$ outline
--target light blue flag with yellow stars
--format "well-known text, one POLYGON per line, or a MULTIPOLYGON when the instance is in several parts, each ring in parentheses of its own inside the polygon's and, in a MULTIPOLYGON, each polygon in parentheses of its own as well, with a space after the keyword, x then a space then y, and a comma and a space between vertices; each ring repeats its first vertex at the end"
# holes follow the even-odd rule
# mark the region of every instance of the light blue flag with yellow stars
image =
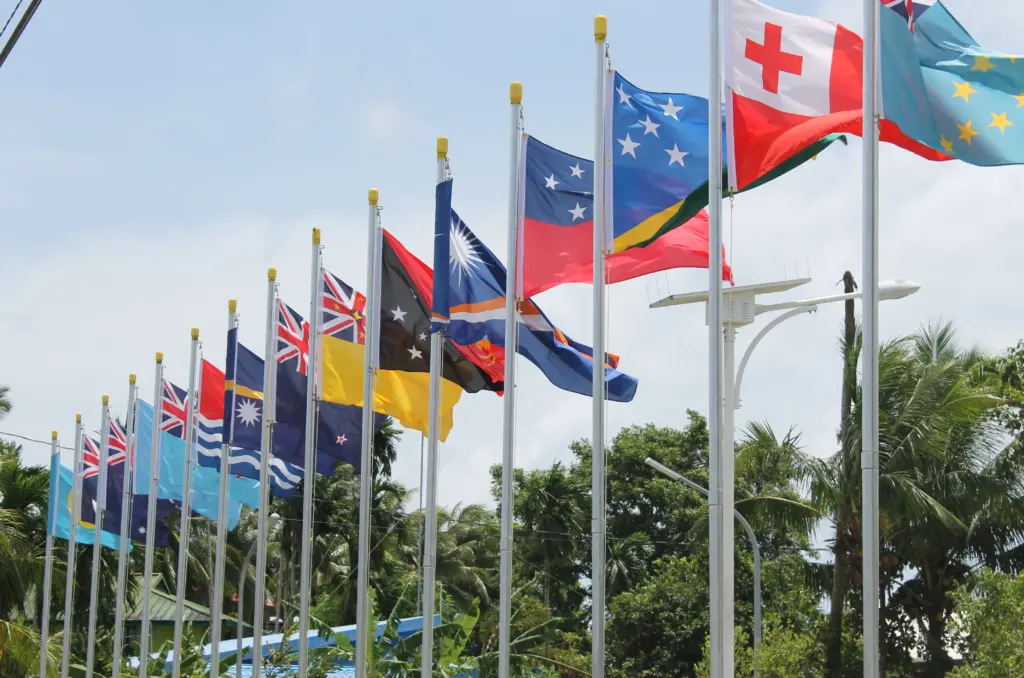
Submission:
POLYGON ((915 13, 912 33, 905 17, 885 8, 881 12, 881 46, 882 105, 884 117, 896 123, 906 135, 952 157, 974 165, 992 166, 1024 163, 1024 57, 1017 64, 1018 57, 982 48, 940 2, 915 13))

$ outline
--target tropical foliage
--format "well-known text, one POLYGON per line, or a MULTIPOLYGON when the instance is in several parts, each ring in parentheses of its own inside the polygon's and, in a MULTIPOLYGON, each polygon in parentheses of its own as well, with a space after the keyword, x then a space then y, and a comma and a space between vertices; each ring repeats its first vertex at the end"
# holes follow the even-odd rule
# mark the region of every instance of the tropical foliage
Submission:
MULTIPOLYGON (((880 354, 880 470, 882 635, 886 675, 1024 676, 1021 620, 1024 560, 1024 341, 1000 356, 959 345, 951 325, 934 325, 884 344, 880 354)), ((808 449, 799 432, 782 423, 746 422, 736 446, 736 504, 758 537, 762 556, 763 632, 756 654, 753 645, 753 562, 747 538, 738 530, 736 548, 737 675, 786 676, 853 676, 861 674, 861 395, 856 371, 861 339, 851 324, 840 340, 844 389, 834 449, 808 449)), ((703 495, 653 472, 644 463, 649 456, 706 486, 709 434, 704 416, 690 410, 682 429, 637 424, 620 430, 607 449, 608 545, 606 573, 610 602, 607 612, 608 676, 669 678, 706 675, 709 618, 707 508, 703 495)), ((590 675, 590 489, 592 456, 588 441, 578 441, 551 467, 515 471, 512 666, 514 675, 590 675)), ((441 625, 435 630, 435 676, 496 675, 498 642, 499 516, 490 506, 455 504, 438 511, 437 588, 441 625)), ((390 422, 374 440, 370 576, 374 618, 385 630, 368 649, 373 676, 418 675, 420 635, 398 636, 399 619, 418 615, 421 514, 407 511, 413 493, 391 477, 399 432, 390 422)), ((48 470, 25 464, 20 446, 4 441, 0 456, 0 670, 3 676, 27 676, 38 661, 38 634, 48 470)), ((311 588, 315 625, 323 630, 354 622, 359 476, 342 464, 333 475, 316 478, 311 588)), ((187 596, 201 605, 221 604, 228 614, 251 619, 255 566, 246 556, 255 541, 256 515, 248 512, 229 536, 224 600, 211 601, 213 525, 197 519, 189 548, 187 596), (245 610, 237 610, 239 580, 244 588, 245 610)), ((293 634, 298 606, 302 492, 292 499, 275 499, 271 510, 281 516, 267 557, 267 577, 276 629, 293 634)), ((355 656, 348 639, 339 636, 334 647, 316 651, 311 675, 321 676, 335 663, 355 656)), ((92 548, 78 546, 75 612, 85 615, 92 548)), ((63 610, 66 545, 57 542, 52 615, 63 610)), ((174 582, 179 543, 156 552, 156 568, 166 582, 174 582)), ((287 675, 294 658, 285 650, 271 656, 268 675, 287 675)), ((97 673, 103 676, 113 661, 106 635, 97 644, 97 673)), ((102 552, 102 591, 112 590, 115 554, 102 552)), ((113 621, 112 596, 103 594, 97 611, 103 628, 113 621)), ((86 640, 76 624, 72 648, 81 666, 86 640)), ((202 657, 190 650, 186 675, 202 675, 202 657)), ((492 495, 500 500, 500 467, 492 468, 492 495)), ((0 417, 12 406, 9 392, 0 388, 0 417)), ((141 547, 132 556, 132 572, 141 572, 141 547)), ((164 674, 160 658, 150 663, 152 676, 164 674)))

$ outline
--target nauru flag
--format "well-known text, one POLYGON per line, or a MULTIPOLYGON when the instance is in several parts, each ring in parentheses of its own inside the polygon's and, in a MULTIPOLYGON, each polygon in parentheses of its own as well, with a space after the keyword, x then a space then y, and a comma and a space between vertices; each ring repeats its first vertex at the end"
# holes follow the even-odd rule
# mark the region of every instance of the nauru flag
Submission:
MULTIPOLYGON (((730 187, 739 190, 780 164, 810 143, 836 132, 861 135, 862 129, 863 39, 842 25, 827 20, 784 12, 754 0, 728 0, 726 12, 725 46, 727 99, 727 148, 730 187)), ((892 120, 882 120, 880 140, 896 144, 926 159, 947 161, 947 156, 907 137, 892 120)), ((884 34, 881 41, 883 53, 887 48, 884 34)))

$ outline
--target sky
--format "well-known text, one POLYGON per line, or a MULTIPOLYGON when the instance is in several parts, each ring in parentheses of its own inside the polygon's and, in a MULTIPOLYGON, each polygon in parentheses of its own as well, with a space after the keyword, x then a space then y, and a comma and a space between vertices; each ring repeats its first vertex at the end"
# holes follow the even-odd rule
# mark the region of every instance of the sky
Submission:
MULTIPOLYGON (((384 225, 422 259, 431 261, 436 136, 449 136, 456 209, 477 235, 503 259, 508 198, 508 82, 522 80, 527 130, 545 142, 579 156, 593 157, 593 14, 607 13, 613 66, 641 88, 707 96, 707 17, 705 3, 643 0, 603 3, 342 3, 317 0, 304 3, 43 3, 0 75, 0 383, 10 386, 14 407, 0 431, 47 440, 53 428, 70 447, 78 411, 91 431, 99 427, 101 394, 109 393, 114 413, 124 413, 130 372, 136 372, 143 398, 153 400, 154 351, 164 352, 167 378, 187 385, 190 327, 199 327, 204 356, 223 367, 228 298, 238 298, 242 342, 262 353, 267 267, 277 267, 282 298, 297 309, 309 309, 310 228, 322 228, 325 266, 360 289, 365 287, 367 189, 379 188, 384 225)), ((923 286, 917 295, 880 306, 882 338, 907 334, 930 322, 954 321, 962 342, 1001 352, 1024 334, 1019 294, 1024 170, 929 163, 897 148, 882 146, 880 167, 880 278, 910 278, 923 286)), ((847 268, 861 278, 860 140, 853 138, 792 173, 725 204, 725 244, 739 285, 810 276, 814 281, 777 299, 829 296, 847 268)), ((667 294, 707 289, 707 271, 684 269, 609 287, 608 348, 640 383, 634 402, 608 404, 608 438, 629 424, 683 427, 687 409, 708 412, 708 334, 700 305, 650 310, 649 303, 667 294)), ((780 434, 793 426, 812 455, 832 454, 839 412, 841 365, 837 347, 843 308, 834 303, 780 325, 758 347, 748 367, 736 426, 765 420, 780 434)), ((569 442, 591 435, 590 398, 557 390, 524 360, 519 369, 516 466, 530 470, 570 459, 569 442)), ((465 396, 455 411, 455 429, 441 449, 439 503, 491 503, 489 467, 501 461, 501 399, 489 393, 465 396)), ((946 4, 983 46, 1023 54, 1024 5, 991 1, 951 0, 946 4)), ((591 343, 591 288, 570 284, 538 297, 548 316, 575 340, 591 343)), ((776 0, 776 6, 861 27, 859 4, 834 0, 776 0)), ((405 432, 395 475, 410 487, 419 486, 420 434, 405 432)), ((24 444, 28 461, 45 464, 49 445, 24 444)), ((739 354, 760 327, 739 330, 739 354)))

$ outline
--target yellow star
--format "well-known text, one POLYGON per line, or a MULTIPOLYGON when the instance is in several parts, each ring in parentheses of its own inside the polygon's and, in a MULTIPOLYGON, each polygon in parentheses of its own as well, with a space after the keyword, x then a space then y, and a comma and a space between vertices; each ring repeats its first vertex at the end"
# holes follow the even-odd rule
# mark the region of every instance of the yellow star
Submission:
POLYGON ((954 142, 946 139, 943 134, 940 139, 940 142, 945 151, 947 155, 954 155, 953 148, 954 142))
POLYGON ((985 56, 974 56, 974 63, 970 70, 973 71, 978 71, 987 72, 987 71, 995 68, 995 65, 991 62, 989 57, 985 56))
POLYGON ((1007 126, 1013 126, 1013 123, 1007 119, 1007 112, 998 115, 993 112, 989 114, 992 116, 992 120, 988 127, 998 127, 1003 134, 1007 126))
POLYGON ((964 101, 969 103, 969 95, 976 93, 978 91, 972 88, 969 82, 964 82, 960 83, 954 82, 955 91, 952 96, 953 99, 959 97, 964 99, 964 101))
POLYGON ((1020 94, 1022 95, 1015 95, 1011 98, 1015 98, 1017 101, 1017 108, 1019 108, 1024 107, 1024 93, 1020 94))
POLYGON ((1005 55, 1007 59, 1009 59, 1010 63, 1015 65, 1016 59, 1016 55, 1005 55))
POLYGON ((969 120, 965 125, 956 124, 960 132, 959 140, 963 140, 967 141, 968 145, 972 145, 972 138, 980 133, 972 128, 972 121, 969 120))

